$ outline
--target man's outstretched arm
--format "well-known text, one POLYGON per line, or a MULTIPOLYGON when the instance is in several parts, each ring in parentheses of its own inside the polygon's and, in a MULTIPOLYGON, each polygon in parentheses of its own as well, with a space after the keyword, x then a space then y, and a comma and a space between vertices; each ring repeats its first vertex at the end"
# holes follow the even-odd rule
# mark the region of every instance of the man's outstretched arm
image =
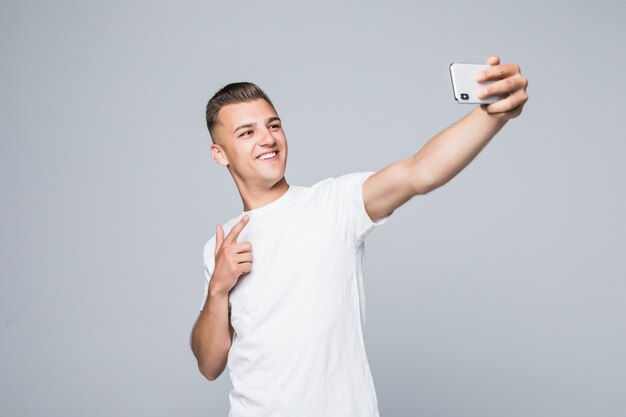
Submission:
POLYGON ((508 120, 518 116, 528 98, 526 91, 528 82, 521 74, 520 67, 515 64, 500 64, 498 56, 489 58, 486 63, 492 66, 481 72, 486 77, 477 81, 499 80, 484 88, 486 93, 478 94, 480 98, 501 94, 508 96, 489 105, 482 104, 467 115, 432 138, 413 156, 390 165, 370 176, 363 185, 363 198, 366 210, 371 219, 375 221, 389 214, 416 195, 425 194, 445 184, 467 166, 505 124, 508 120))

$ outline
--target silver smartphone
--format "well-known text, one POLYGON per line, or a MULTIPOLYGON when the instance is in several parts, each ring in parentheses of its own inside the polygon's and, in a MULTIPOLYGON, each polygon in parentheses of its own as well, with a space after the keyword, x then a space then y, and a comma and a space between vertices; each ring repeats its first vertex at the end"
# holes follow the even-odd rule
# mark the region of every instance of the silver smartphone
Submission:
POLYGON ((497 80, 490 80, 480 83, 475 80, 477 73, 491 66, 487 64, 477 64, 453 63, 449 66, 455 100, 460 103, 475 104, 486 104, 493 103, 507 96, 503 95, 490 96, 482 100, 476 95, 479 89, 493 83, 497 80))

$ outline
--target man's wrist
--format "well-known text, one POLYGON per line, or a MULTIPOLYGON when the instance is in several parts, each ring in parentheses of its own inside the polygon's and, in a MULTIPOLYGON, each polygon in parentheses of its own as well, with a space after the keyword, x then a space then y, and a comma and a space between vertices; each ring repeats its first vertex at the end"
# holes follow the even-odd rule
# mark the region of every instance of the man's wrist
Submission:
POLYGON ((493 127, 499 130, 501 128, 508 122, 508 119, 500 118, 501 117, 496 117, 489 113, 486 109, 486 105, 479 105, 478 110, 477 108, 479 114, 481 114, 482 118, 493 125, 493 127))
POLYGON ((229 291, 222 288, 217 285, 213 285, 212 281, 209 286, 209 295, 212 297, 227 297, 229 293, 229 291))

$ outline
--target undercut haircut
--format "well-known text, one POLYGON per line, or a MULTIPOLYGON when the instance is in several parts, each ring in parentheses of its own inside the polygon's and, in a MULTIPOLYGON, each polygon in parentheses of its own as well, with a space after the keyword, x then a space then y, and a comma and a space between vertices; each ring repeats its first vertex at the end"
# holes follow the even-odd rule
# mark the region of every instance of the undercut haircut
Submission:
POLYGON ((215 127, 218 122, 217 117, 219 110, 226 105, 253 101, 259 99, 265 99, 273 108, 274 106, 269 97, 264 93, 262 89, 255 84, 250 82, 237 82, 228 84, 215 93, 213 97, 208 102, 206 109, 206 119, 207 125, 212 141, 215 145, 216 141, 214 135, 215 131, 215 127))

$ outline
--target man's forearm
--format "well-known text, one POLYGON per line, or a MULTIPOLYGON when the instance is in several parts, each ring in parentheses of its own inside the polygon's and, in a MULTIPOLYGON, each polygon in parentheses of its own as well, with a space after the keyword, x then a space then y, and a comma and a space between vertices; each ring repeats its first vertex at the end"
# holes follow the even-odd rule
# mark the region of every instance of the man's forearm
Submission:
POLYGON ((216 379, 225 367, 227 359, 228 352, 231 345, 231 337, 229 329, 228 304, 228 294, 215 293, 210 290, 206 300, 204 308, 201 312, 193 329, 191 338, 192 350, 198 362, 198 365, 202 373, 207 379, 212 380, 216 379))
POLYGON ((501 128, 506 124, 506 120, 493 118, 478 107, 476 109, 452 125, 440 132, 427 142, 413 158, 416 176, 415 183, 422 181, 428 181, 427 190, 431 190, 442 186, 459 173, 464 167, 468 165, 501 128))

